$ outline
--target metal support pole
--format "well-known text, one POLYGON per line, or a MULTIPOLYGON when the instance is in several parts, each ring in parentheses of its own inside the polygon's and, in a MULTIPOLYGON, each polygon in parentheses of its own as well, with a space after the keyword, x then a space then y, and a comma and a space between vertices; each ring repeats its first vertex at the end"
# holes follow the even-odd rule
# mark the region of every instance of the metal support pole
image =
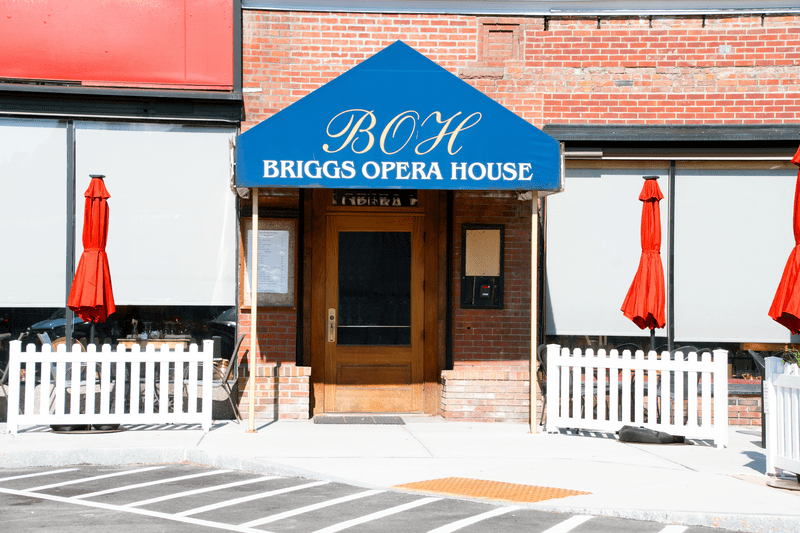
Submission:
POLYGON ((667 299, 667 349, 671 354, 674 349, 674 329, 675 325, 674 310, 674 255, 675 247, 674 243, 675 229, 675 161, 670 161, 669 178, 669 238, 668 268, 667 299))
POLYGON ((65 307, 66 311, 65 318, 65 340, 68 351, 72 349, 73 325, 74 313, 67 305, 75 272, 75 255, 76 241, 75 237, 76 219, 76 189, 75 146, 75 126, 73 120, 67 120, 67 177, 66 197, 67 207, 66 250, 66 286, 65 307))
POLYGON ((538 197, 534 191, 532 198, 531 232, 531 355, 529 380, 530 384, 530 432, 535 435, 538 431, 537 417, 537 388, 538 362, 537 358, 538 342, 538 295, 539 291, 538 280, 538 197))
POLYGON ((252 196, 251 265, 251 309, 250 332, 250 348, 248 360, 249 376, 249 412, 248 433, 255 433, 255 399, 256 389, 255 385, 257 374, 257 362, 258 358, 256 349, 257 345, 257 315, 258 307, 257 303, 258 263, 258 226, 259 192, 259 188, 252 188, 252 196))

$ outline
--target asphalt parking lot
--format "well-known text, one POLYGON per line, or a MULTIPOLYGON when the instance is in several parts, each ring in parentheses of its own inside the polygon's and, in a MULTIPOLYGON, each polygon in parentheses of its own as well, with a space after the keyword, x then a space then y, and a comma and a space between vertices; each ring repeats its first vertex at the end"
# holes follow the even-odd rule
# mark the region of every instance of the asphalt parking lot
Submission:
POLYGON ((36 531, 83 532, 87 530, 134 531, 138 533, 216 530, 248 532, 303 532, 332 533, 345 530, 356 532, 446 532, 487 533, 501 531, 522 531, 536 533, 602 533, 606 532, 673 533, 711 533, 711 528, 678 526, 615 518, 554 513, 529 509, 521 506, 397 490, 375 490, 334 482, 259 474, 184 464, 166 465, 91 466, 9 469, 0 469, 0 522, 8 532, 36 531))

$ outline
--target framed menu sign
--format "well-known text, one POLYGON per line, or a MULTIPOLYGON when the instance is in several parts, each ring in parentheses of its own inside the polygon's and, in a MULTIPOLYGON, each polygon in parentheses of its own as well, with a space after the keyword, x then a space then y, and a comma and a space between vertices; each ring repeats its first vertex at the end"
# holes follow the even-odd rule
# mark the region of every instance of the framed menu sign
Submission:
MULTIPOLYGON (((257 290, 259 307, 293 307, 295 303, 296 251, 296 221, 291 219, 260 219, 258 231, 257 262, 257 290)), ((245 255, 241 268, 242 289, 241 300, 244 307, 251 307, 251 269, 253 253, 252 228, 252 219, 242 218, 242 249, 245 255)))

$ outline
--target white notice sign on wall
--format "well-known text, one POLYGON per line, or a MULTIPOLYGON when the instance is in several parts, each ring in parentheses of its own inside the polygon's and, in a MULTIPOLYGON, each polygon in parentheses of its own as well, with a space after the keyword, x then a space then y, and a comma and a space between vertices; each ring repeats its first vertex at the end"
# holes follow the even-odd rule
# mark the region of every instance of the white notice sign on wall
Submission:
MULTIPOLYGON (((257 284, 259 293, 271 293, 284 294, 288 293, 289 267, 289 231, 259 230, 258 235, 258 277, 257 284)), ((247 232, 247 280, 249 286, 252 252, 252 229, 247 232)))

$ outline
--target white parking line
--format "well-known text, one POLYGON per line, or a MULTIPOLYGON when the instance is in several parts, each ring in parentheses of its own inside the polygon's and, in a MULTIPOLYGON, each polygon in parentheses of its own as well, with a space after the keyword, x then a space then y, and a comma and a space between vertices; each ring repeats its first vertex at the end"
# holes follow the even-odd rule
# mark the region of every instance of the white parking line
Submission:
POLYGON ((240 524, 243 527, 253 527, 280 520, 335 505, 386 492, 383 490, 370 490, 330 500, 287 511, 259 519, 240 524))
POLYGON ((167 483, 192 479, 214 475, 232 472, 232 470, 214 470, 210 471, 193 474, 168 478, 119 487, 79 495, 72 497, 75 499, 80 499, 98 496, 118 492, 167 483))
POLYGON ((51 484, 28 489, 26 490, 32 492, 53 488, 81 483, 98 480, 121 476, 145 472, 165 468, 165 466, 158 466, 154 467, 148 467, 135 470, 131 470, 84 478, 58 483, 51 484))
POLYGON ((681 533, 685 532, 688 528, 687 526, 673 525, 668 525, 659 533, 681 533))
POLYGON ((33 477, 56 474, 74 471, 78 470, 78 468, 67 468, 69 469, 64 469, 49 471, 32 473, 28 474, 0 478, 0 482, 33 477))
POLYGON ((561 523, 546 530, 541 533, 566 533, 570 531, 592 518, 592 516, 588 515, 575 515, 561 523))
POLYGON ((460 520, 440 527, 429 531, 429 533, 450 533, 483 520, 498 516, 518 509, 520 508, 511 506, 509 507, 499 507, 487 512, 460 520))
POLYGON ((330 481, 319 481, 285 488, 238 498, 204 506, 174 514, 174 516, 182 517, 214 510, 225 507, 286 493, 327 484, 330 481))
POLYGON ((47 500, 61 503, 70 504, 86 507, 115 511, 163 519, 181 523, 202 526, 241 533, 271 533, 265 530, 246 528, 235 525, 187 517, 180 517, 176 515, 142 509, 128 508, 121 506, 86 500, 75 500, 71 498, 52 495, 21 490, 13 490, 0 487, 0 493, 10 494, 42 500, 47 500))
POLYGON ((266 481, 278 478, 280 476, 265 476, 257 478, 250 479, 209 487, 200 488, 167 495, 146 500, 130 503, 123 506, 125 507, 138 507, 173 499, 191 496, 204 493, 255 483, 266 481))
POLYGON ((441 498, 428 497, 417 500, 401 505, 390 508, 357 518, 336 524, 318 530, 313 533, 333 533, 358 525, 408 510, 440 500, 441 498))

